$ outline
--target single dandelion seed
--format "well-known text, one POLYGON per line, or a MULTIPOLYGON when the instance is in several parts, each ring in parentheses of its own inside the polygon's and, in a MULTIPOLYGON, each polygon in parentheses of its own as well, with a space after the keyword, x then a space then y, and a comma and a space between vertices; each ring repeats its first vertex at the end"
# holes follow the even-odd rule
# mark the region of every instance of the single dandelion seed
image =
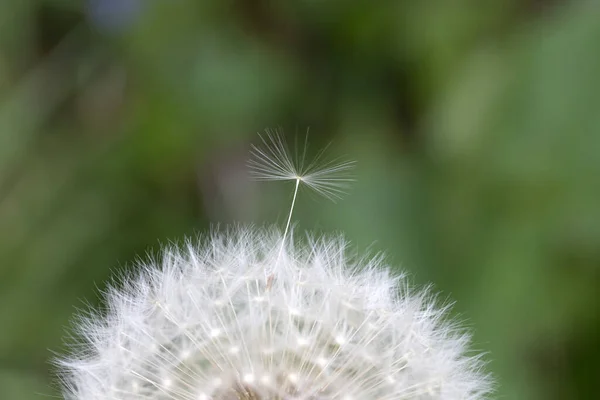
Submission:
MULTIPOLYGON (((333 201, 341 199, 349 187, 350 183, 354 181, 349 172, 355 167, 355 162, 350 160, 342 161, 338 159, 326 160, 324 156, 327 148, 322 149, 311 162, 306 160, 308 148, 308 131, 300 155, 296 151, 295 158, 290 152, 282 132, 269 130, 262 135, 258 135, 263 146, 251 145, 251 157, 248 163, 251 175, 255 180, 272 181, 294 181, 295 185, 291 203, 280 247, 278 261, 282 253, 291 223, 293 213, 300 184, 304 184, 317 193, 333 201)), ((271 288, 273 275, 268 275, 267 280, 267 289, 271 288)))

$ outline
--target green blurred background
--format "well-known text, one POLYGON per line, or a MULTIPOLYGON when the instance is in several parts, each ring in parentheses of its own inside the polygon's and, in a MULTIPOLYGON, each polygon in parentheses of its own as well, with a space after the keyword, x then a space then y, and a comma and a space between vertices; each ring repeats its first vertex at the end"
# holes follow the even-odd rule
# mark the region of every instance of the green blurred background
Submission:
POLYGON ((235 222, 284 223, 292 186, 248 181, 245 166, 249 143, 266 127, 283 127, 291 143, 310 127, 311 148, 316 151, 331 142, 331 153, 357 160, 356 183, 343 201, 334 204, 304 192, 297 206, 298 230, 343 231, 359 250, 386 251, 390 262, 407 270, 417 285, 433 282, 443 298, 457 300, 454 312, 474 330, 474 348, 485 351, 498 386, 498 399, 593 399, 600 373, 600 96, 600 8, 596 1, 498 0, 489 3, 465 0, 396 1, 158 0, 2 0, 0 12, 0 399, 28 400, 58 395, 49 358, 63 350, 62 340, 75 309, 102 302, 98 293, 115 270, 130 268, 137 257, 156 250, 161 243, 208 231, 210 224, 235 222))

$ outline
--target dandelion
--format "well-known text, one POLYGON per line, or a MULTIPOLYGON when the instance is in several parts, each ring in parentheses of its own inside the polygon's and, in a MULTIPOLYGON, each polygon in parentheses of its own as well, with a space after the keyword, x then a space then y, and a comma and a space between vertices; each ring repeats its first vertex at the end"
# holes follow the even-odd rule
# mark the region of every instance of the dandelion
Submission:
POLYGON ((108 289, 106 312, 82 317, 78 325, 83 342, 61 364, 66 398, 77 400, 119 399, 178 400, 370 400, 421 399, 444 400, 483 400, 490 389, 479 356, 468 356, 469 337, 444 317, 447 308, 437 308, 429 291, 410 291, 404 276, 393 274, 380 257, 360 257, 349 253, 347 242, 341 237, 308 237, 304 242, 289 240, 276 228, 233 228, 221 233, 215 233, 196 243, 188 242, 184 248, 165 248, 161 260, 143 265, 138 276, 125 280, 123 287, 108 289))

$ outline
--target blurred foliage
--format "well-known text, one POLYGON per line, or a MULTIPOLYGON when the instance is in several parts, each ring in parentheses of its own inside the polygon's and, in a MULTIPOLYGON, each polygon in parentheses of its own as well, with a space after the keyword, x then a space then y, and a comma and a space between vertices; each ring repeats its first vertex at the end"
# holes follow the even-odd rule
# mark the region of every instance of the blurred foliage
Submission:
POLYGON ((391 262, 409 271, 415 283, 433 282, 444 298, 456 299, 455 311, 474 329, 476 349, 485 350, 502 399, 592 399, 600 372, 599 289, 600 277, 600 21, 595 1, 498 0, 484 5, 470 0, 392 1, 279 1, 5 0, 0 3, 0 377, 0 398, 22 400, 58 394, 49 358, 63 350, 61 340, 76 308, 102 301, 98 293, 115 269, 132 268, 136 257, 157 249, 162 242, 208 231, 211 224, 233 222, 282 223, 290 195, 289 186, 251 183, 244 174, 248 145, 264 127, 284 127, 292 142, 310 126, 313 151, 333 142, 329 150, 358 160, 357 181, 348 197, 336 204, 302 195, 296 213, 299 229, 344 232, 360 250, 386 251, 391 262))

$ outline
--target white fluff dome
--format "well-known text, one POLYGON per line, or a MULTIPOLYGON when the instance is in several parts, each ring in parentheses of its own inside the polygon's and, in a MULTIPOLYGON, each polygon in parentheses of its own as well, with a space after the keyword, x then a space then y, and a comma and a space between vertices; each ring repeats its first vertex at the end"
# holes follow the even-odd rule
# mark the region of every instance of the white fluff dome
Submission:
POLYGON ((489 383, 479 357, 468 355, 469 336, 444 318, 445 308, 437 308, 427 291, 409 291, 404 277, 393 275, 380 258, 361 258, 348 255, 346 243, 341 237, 315 239, 301 245, 290 240, 281 248, 282 236, 276 229, 233 228, 227 232, 215 234, 183 249, 165 249, 162 262, 145 264, 139 274, 107 292, 107 311, 80 318, 77 331, 84 339, 60 365, 66 398, 81 400, 114 399, 187 400, 264 399, 365 400, 422 399, 457 400, 484 399, 489 392, 489 383))

